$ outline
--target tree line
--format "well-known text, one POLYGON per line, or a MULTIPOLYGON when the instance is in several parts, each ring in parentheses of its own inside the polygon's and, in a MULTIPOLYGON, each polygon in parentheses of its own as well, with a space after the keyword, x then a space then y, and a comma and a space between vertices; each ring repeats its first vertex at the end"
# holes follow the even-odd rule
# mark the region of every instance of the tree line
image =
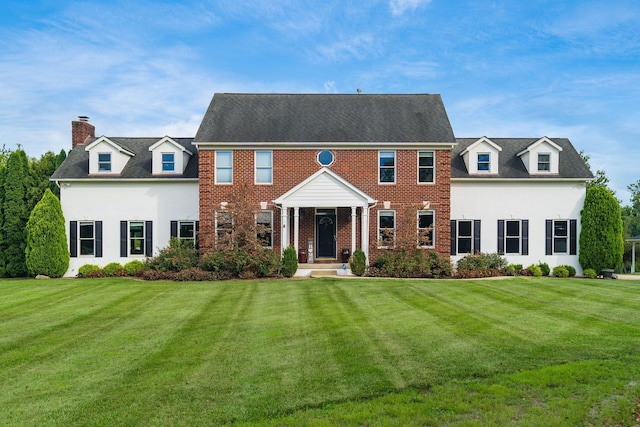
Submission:
MULTIPOLYGON (((67 156, 63 149, 57 155, 52 152, 47 152, 39 158, 29 158, 24 150, 20 148, 14 151, 10 150, 3 146, 0 150, 0 277, 25 277, 32 274, 27 264, 27 245, 29 238, 27 231, 27 224, 31 214, 38 203, 43 200, 50 204, 59 204, 59 187, 48 179, 67 156), (43 198, 48 189, 54 200, 43 198)), ((49 232, 45 233, 45 229, 40 228, 36 233, 47 239, 51 237, 49 232)), ((51 217, 51 211, 39 211, 48 217, 46 221, 51 222, 58 219, 51 217)), ((62 237, 66 239, 64 235, 64 219, 62 219, 62 237)))

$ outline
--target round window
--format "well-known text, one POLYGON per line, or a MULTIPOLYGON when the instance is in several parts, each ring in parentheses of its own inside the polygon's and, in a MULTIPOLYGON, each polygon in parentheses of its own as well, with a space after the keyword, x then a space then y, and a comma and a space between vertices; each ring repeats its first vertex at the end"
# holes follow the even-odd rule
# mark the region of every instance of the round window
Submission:
POLYGON ((334 156, 332 152, 331 151, 323 150, 325 151, 321 151, 318 155, 318 162, 323 166, 327 166, 334 162, 334 156))

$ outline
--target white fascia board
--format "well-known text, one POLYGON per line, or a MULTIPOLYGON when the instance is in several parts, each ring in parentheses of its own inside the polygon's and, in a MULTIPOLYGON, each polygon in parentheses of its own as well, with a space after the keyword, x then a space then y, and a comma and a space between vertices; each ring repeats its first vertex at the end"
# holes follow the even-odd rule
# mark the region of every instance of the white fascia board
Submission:
POLYGON ((370 142, 366 141, 360 142, 319 142, 302 141, 298 142, 195 142, 192 144, 200 150, 214 150, 219 148, 236 149, 315 149, 324 148, 347 149, 359 149, 363 150, 378 149, 418 149, 422 148, 445 149, 449 150, 458 143, 456 142, 370 142))
POLYGON ((472 151, 477 145, 485 144, 489 145, 499 152, 500 152, 504 149, 498 145, 485 136, 484 136, 473 143, 460 153, 460 156, 462 156, 468 152, 472 151))
POLYGON ((182 178, 160 177, 154 178, 66 178, 50 179, 48 180, 60 183, 65 182, 127 182, 129 183, 140 182, 199 182, 198 178, 182 178))
POLYGON ((165 136, 157 142, 152 145, 149 147, 149 151, 153 151, 158 147, 166 142, 169 143, 174 146, 179 150, 188 154, 192 156, 194 154, 189 150, 185 148, 185 147, 178 143, 172 138, 168 136, 165 136))
POLYGON ((506 178, 474 177, 473 178, 451 178, 450 181, 453 182, 522 182, 589 182, 594 180, 594 178, 570 178, 548 177, 517 178, 506 178))
POLYGON ((525 149, 518 153, 517 156, 520 156, 527 152, 531 152, 534 148, 543 143, 546 143, 550 145, 559 152, 563 151, 562 147, 561 147, 552 141, 552 140, 545 136, 536 141, 530 145, 525 149))
POLYGON ((121 153, 128 155, 131 157, 135 157, 135 154, 123 148, 123 147, 112 141, 106 136, 102 136, 97 139, 97 140, 90 144, 85 147, 85 151, 91 151, 92 148, 98 144, 104 142, 111 146, 116 150, 121 153))

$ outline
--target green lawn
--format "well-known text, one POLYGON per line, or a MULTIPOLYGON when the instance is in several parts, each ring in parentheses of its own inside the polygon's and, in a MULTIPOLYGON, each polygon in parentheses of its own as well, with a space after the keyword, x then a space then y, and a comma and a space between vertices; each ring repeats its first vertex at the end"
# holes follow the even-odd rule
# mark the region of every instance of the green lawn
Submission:
POLYGON ((318 279, 186 283, 144 282, 127 279, 5 280, 0 282, 0 426, 140 425, 145 426, 185 426, 234 424, 267 425, 413 425, 632 426, 640 423, 640 281, 541 278, 517 278, 506 280, 468 280, 318 279))

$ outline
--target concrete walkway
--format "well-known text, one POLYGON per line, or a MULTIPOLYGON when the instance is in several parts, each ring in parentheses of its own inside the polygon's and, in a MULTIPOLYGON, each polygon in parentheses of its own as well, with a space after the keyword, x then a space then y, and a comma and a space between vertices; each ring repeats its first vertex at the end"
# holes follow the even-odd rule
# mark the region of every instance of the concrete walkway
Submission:
POLYGON ((633 274, 635 275, 627 274, 616 274, 617 278, 620 280, 640 280, 640 274, 633 274))

